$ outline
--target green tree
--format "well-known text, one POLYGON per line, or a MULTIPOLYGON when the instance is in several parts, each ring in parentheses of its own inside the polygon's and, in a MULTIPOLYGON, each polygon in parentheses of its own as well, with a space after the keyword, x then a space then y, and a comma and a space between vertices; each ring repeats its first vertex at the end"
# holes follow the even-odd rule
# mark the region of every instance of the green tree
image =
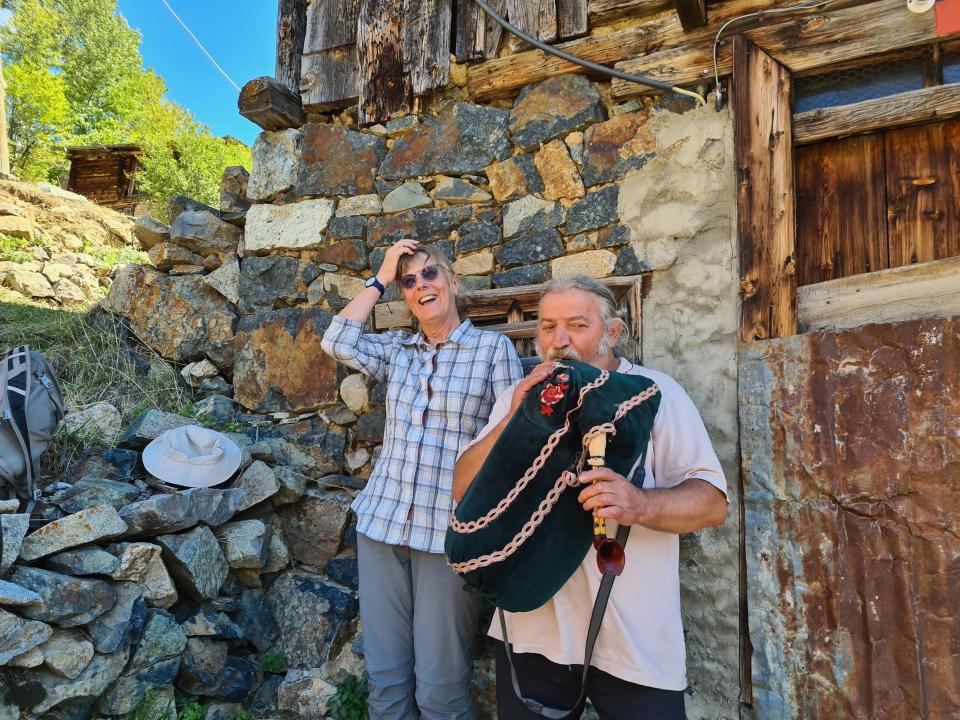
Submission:
POLYGON ((185 109, 166 99, 164 81, 152 71, 143 69, 139 35, 117 11, 117 0, 7 0, 14 16, 1 33, 8 86, 8 124, 12 141, 11 170, 26 179, 62 180, 67 165, 57 147, 69 144, 139 143, 147 151, 137 178, 137 188, 155 199, 160 208, 174 194, 185 194, 212 205, 217 202, 222 168, 235 163, 251 168, 250 149, 233 139, 215 137, 185 109))

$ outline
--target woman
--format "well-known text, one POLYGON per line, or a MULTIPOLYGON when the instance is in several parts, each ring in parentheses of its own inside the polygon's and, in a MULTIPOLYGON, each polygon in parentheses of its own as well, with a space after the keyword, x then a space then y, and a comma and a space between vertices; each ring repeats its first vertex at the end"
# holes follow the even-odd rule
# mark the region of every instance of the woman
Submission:
POLYGON ((475 716, 470 691, 473 635, 477 625, 478 597, 465 591, 462 580, 448 567, 443 552, 444 535, 452 508, 453 467, 459 450, 468 444, 485 424, 496 397, 523 376, 515 348, 505 336, 476 329, 469 320, 460 320, 456 302, 459 283, 448 260, 436 251, 420 248, 418 240, 402 239, 388 249, 379 272, 367 282, 367 287, 336 316, 324 336, 322 347, 330 356, 378 381, 387 381, 386 420, 382 453, 367 484, 351 506, 357 515, 360 607, 366 665, 370 680, 369 712, 372 720, 417 718, 470 719, 475 716), (419 332, 392 331, 380 334, 362 333, 362 326, 387 287, 393 281, 418 324, 419 332))

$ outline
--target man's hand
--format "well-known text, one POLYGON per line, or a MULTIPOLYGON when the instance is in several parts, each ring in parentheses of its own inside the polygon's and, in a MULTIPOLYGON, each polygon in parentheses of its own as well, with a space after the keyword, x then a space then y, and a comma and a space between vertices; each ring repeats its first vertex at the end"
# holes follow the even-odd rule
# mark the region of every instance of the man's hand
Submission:
POLYGON ((604 467, 581 473, 580 482, 587 485, 577 497, 586 511, 595 512, 598 517, 615 520, 620 524, 639 525, 655 531, 681 534, 721 525, 726 517, 728 509, 726 497, 720 490, 706 481, 696 478, 690 478, 673 487, 642 489, 630 483, 627 479, 608 468, 604 467))
POLYGON ((549 378, 554 369, 555 361, 544 361, 536 366, 530 373, 530 374, 517 384, 512 397, 509 417, 512 417, 533 387, 549 378))
POLYGON ((587 485, 581 492, 578 498, 584 509, 595 513, 597 517, 615 520, 620 524, 631 525, 643 525, 648 518, 651 509, 650 498, 645 496, 644 491, 638 488, 621 475, 606 467, 602 467, 590 470, 580 475, 580 483, 587 485))

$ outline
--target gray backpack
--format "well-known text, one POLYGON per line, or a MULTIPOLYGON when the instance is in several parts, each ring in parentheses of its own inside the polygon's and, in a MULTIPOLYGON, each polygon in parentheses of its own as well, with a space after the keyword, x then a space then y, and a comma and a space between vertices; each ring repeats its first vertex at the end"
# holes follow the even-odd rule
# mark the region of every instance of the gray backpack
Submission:
POLYGON ((36 500, 40 499, 39 461, 64 413, 62 394, 51 366, 42 354, 32 351, 25 345, 13 349, 4 356, 0 368, 0 498, 18 496, 23 499, 36 500))

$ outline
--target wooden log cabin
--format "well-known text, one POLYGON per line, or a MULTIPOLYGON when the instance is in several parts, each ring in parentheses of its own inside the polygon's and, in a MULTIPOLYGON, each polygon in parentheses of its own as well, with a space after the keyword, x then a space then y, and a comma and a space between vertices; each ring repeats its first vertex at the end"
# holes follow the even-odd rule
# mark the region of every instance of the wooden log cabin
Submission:
POLYGON ((136 193, 136 172, 143 150, 139 145, 131 144, 75 146, 64 148, 70 163, 67 190, 84 196, 95 202, 125 214, 133 215, 137 204, 144 198, 136 193))

